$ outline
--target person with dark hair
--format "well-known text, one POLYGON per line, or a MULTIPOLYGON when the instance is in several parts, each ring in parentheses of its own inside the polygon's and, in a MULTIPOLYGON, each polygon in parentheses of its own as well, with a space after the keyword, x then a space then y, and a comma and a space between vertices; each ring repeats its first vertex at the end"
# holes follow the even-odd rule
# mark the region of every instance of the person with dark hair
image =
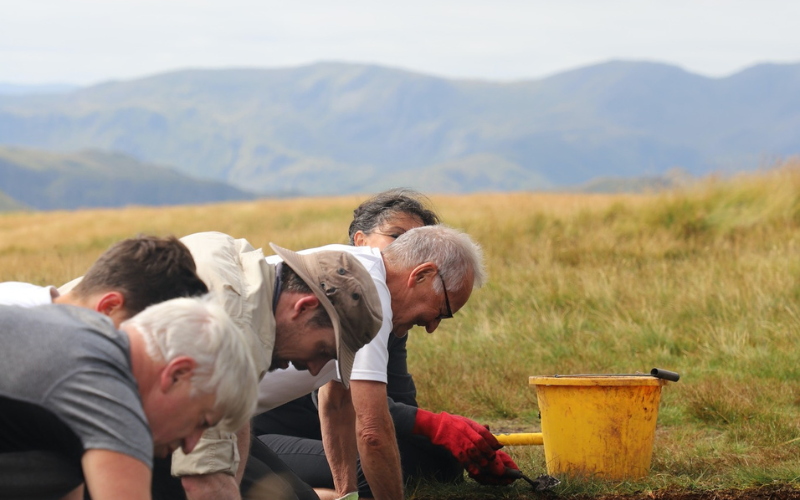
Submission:
MULTIPOLYGON (((509 484, 512 480, 498 477, 485 468, 490 460, 514 468, 518 468, 508 455, 498 449, 502 446, 483 426, 464 417, 445 413, 437 414, 418 408, 414 380, 408 371, 406 345, 408 336, 399 337, 392 335, 388 337, 385 391, 386 401, 359 398, 354 411, 375 415, 386 415, 379 408, 387 406, 394 425, 404 479, 423 477, 448 482, 462 479, 465 466, 472 477, 483 484, 509 484)), ((335 498, 334 479, 322 445, 322 434, 316 394, 312 393, 258 415, 253 420, 253 434, 282 460, 299 478, 317 489, 320 498, 335 498)), ((414 228, 438 224, 440 220, 421 194, 409 189, 394 189, 379 194, 365 201, 355 210, 349 233, 351 245, 384 249, 402 235, 414 228)), ((357 472, 359 498, 373 498, 373 492, 359 461, 357 472)), ((264 386, 258 408, 267 409, 279 400, 270 396, 269 388, 264 386)), ((353 390, 358 390, 359 381, 353 380, 353 390)), ((371 481, 382 481, 378 475, 371 481)))
POLYGON ((207 285, 197 275, 195 263, 188 248, 175 237, 140 236, 116 242, 94 262, 82 279, 73 281, 59 289, 16 282, 0 283, 0 304, 29 306, 53 303, 74 305, 91 309, 110 317, 116 325, 140 312, 150 305, 174 298, 196 296, 208 293, 207 285))
POLYGON ((353 218, 348 231, 350 244, 354 246, 370 246, 382 249, 402 234, 411 228, 438 224, 440 220, 435 211, 428 207, 429 201, 424 195, 413 190, 405 188, 396 188, 382 192, 363 202, 353 212, 353 218))
POLYGON ((152 304, 159 303, 172 298, 192 296, 208 292, 207 287, 197 275, 196 265, 187 247, 179 240, 173 236, 164 237, 140 236, 136 238, 123 240, 113 245, 97 259, 80 282, 69 293, 80 299, 103 293, 109 289, 120 290, 124 298, 124 308, 131 317, 152 304))

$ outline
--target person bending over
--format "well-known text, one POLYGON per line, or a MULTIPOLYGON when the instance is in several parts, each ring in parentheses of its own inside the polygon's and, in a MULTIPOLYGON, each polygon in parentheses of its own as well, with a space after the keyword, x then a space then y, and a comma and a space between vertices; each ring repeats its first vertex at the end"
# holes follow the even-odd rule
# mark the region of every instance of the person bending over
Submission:
MULTIPOLYGON (((256 363, 256 375, 260 377, 267 371, 279 371, 291 363, 305 373, 315 375, 332 359, 340 359, 339 374, 344 384, 349 384, 350 368, 355 352, 372 339, 382 324, 381 304, 375 284, 362 264, 347 252, 331 251, 302 255, 272 244, 272 248, 281 258, 280 262, 268 263, 260 249, 255 249, 245 240, 217 232, 201 232, 180 239, 188 247, 197 265, 198 273, 212 292, 219 294, 226 310, 250 341, 251 353, 256 363)), ((169 461, 158 460, 155 467, 153 493, 156 498, 172 499, 185 497, 219 499, 239 497, 238 480, 243 472, 250 442, 249 421, 235 434, 209 428, 191 455, 176 451, 169 461)), ((273 487, 273 497, 279 496, 273 487)))
POLYGON ((213 297, 174 299, 149 307, 116 328, 109 318, 85 308, 58 304, 33 307, 0 306, 0 408, 0 491, 12 498, 55 498, 69 494, 81 497, 80 483, 84 482, 92 499, 149 499, 153 456, 165 457, 178 448, 189 454, 207 428, 236 429, 249 419, 255 406, 256 370, 247 339, 213 297))
MULTIPOLYGON (((502 447, 485 427, 464 417, 445 413, 436 414, 417 407, 415 382, 408 371, 406 345, 408 336, 388 336, 387 349, 386 388, 388 406, 394 425, 400 456, 404 480, 422 477, 447 482, 462 480, 464 467, 474 479, 483 484, 507 484, 512 481, 492 473, 488 463, 494 462, 496 472, 500 471, 496 464, 518 468, 507 454, 498 450, 502 447)), ((310 394, 258 415, 253 420, 253 434, 265 444, 302 480, 314 487, 321 498, 335 498, 334 481, 323 448, 316 394, 310 394)), ((351 245, 383 249, 409 230, 419 227, 438 224, 440 219, 426 204, 424 197, 413 190, 396 189, 383 192, 367 200, 355 210, 349 231, 351 245)), ((359 461, 357 472, 358 493, 361 498, 372 498, 373 494, 359 461)), ((371 414, 380 402, 359 400, 363 406, 355 411, 371 414)))
POLYGON ((43 287, 27 283, 15 282, 0 283, 0 304, 23 306, 27 307, 53 303, 74 305, 88 308, 109 316, 117 325, 151 305, 173 298, 203 295, 208 292, 207 285, 197 276, 195 263, 187 247, 174 237, 139 236, 117 242, 102 254, 87 271, 82 280, 77 280, 63 287, 64 294, 52 286, 43 287))

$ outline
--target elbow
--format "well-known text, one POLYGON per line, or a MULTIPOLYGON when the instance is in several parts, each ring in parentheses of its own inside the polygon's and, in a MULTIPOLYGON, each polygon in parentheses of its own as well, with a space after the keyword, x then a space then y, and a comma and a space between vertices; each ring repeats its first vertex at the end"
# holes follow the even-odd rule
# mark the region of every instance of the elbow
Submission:
POLYGON ((358 433, 359 449, 363 448, 368 450, 371 449, 380 449, 387 445, 387 435, 385 432, 381 432, 376 429, 370 429, 358 433))
POLYGON ((357 434, 360 448, 362 445, 367 449, 377 449, 389 446, 396 440, 394 429, 391 419, 378 419, 365 424, 358 426, 357 434))

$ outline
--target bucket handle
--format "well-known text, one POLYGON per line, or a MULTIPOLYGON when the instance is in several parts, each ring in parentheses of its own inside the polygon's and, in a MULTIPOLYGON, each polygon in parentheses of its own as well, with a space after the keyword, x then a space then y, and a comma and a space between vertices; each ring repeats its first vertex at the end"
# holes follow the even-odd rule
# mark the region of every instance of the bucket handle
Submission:
POLYGON ((676 372, 666 370, 657 368, 653 368, 650 373, 653 376, 657 378, 666 380, 674 382, 678 382, 680 375, 676 372))

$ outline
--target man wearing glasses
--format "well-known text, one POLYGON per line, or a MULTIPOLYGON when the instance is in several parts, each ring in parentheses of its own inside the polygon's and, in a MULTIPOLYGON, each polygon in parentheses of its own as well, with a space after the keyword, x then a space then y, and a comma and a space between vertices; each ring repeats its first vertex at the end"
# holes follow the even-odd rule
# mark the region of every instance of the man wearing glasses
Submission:
MULTIPOLYGON (((390 333, 403 338, 413 326, 420 326, 432 334, 442 320, 453 317, 467 302, 474 288, 480 287, 485 279, 481 250, 466 234, 443 225, 412 228, 380 252, 377 248, 336 246, 336 250, 349 251, 357 255, 371 255, 377 268, 385 275, 386 290, 379 289, 379 296, 389 296, 390 309, 384 302, 384 326, 373 340, 356 354, 352 376, 355 383, 348 392, 335 378, 335 366, 332 362, 313 378, 292 368, 270 373, 262 380, 258 411, 266 411, 297 397, 299 383, 306 383, 307 393, 319 387, 318 405, 325 455, 318 440, 287 438, 288 447, 307 446, 307 450, 297 455, 303 462, 289 464, 302 479, 312 484, 316 482, 309 477, 318 472, 333 479, 337 497, 357 491, 360 485, 356 484, 356 463, 358 457, 375 498, 403 498, 402 476, 394 426, 386 402, 386 385, 391 373, 387 373, 388 347, 391 342, 390 333), (281 393, 280 387, 293 388, 281 393)), ((428 420, 415 418, 412 412, 409 426, 425 426, 418 433, 448 439, 453 422, 432 413, 428 420)), ((250 460, 259 458, 259 448, 265 444, 254 439, 250 460)), ((373 275, 375 271, 361 256, 360 260, 373 275)), ((245 498, 258 498, 257 494, 245 494, 245 498)), ((273 450, 284 457, 280 447, 273 450)))

